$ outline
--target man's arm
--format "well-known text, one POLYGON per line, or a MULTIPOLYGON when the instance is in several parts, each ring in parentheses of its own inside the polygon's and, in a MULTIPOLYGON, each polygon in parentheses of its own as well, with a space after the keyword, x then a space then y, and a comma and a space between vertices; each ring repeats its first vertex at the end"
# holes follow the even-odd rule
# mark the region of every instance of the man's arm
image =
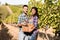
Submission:
POLYGON ((22 24, 17 24, 16 26, 18 27, 22 27, 22 24))
POLYGON ((20 27, 22 26, 21 21, 22 23, 22 17, 21 14, 18 18, 18 22, 17 26, 20 27))
POLYGON ((24 23, 17 24, 17 26, 25 26, 29 24, 22 22, 24 23))
POLYGON ((20 26, 27 25, 27 22, 22 19, 24 19, 24 15, 20 15, 18 18, 18 22, 17 26, 22 27, 20 26))

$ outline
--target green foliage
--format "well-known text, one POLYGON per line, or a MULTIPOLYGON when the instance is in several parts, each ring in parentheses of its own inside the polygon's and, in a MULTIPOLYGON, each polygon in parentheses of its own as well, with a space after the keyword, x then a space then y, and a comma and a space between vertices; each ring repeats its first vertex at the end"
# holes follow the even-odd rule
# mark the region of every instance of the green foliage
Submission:
POLYGON ((9 12, 7 10, 5 6, 0 6, 0 20, 4 20, 5 18, 9 16, 9 12))
POLYGON ((11 23, 9 24, 16 23, 17 23, 18 19, 18 17, 22 12, 22 7, 20 6, 21 7, 17 6, 10 6, 10 7, 14 13, 7 17, 4 21, 6 23, 11 23))
MULTIPOLYGON (((55 4, 54 2, 53 4, 54 0, 45 0, 43 4, 41 1, 43 0, 39 1, 31 0, 30 1, 28 5, 29 7, 28 12, 30 17, 31 13, 31 7, 36 6, 38 9, 39 16, 39 20, 38 24, 39 22, 39 27, 45 26, 43 27, 45 27, 48 23, 49 27, 57 28, 55 27, 60 27, 60 0, 58 0, 55 4)), ((17 23, 18 17, 21 12, 22 14, 22 6, 10 6, 10 7, 14 13, 8 17, 7 16, 6 20, 3 20, 7 23, 17 23)))
POLYGON ((16 23, 17 21, 18 15, 20 14, 15 13, 11 15, 4 20, 5 23, 16 23))
POLYGON ((8 4, 9 3, 5 3, 6 7, 8 4))
POLYGON ((59 2, 53 3, 54 0, 45 0, 44 4, 43 2, 42 4, 41 1, 30 0, 29 5, 29 9, 34 6, 36 6, 38 8, 39 18, 39 27, 46 26, 47 24, 51 27, 55 28, 58 27, 58 26, 60 23, 59 19, 60 21, 60 0, 57 1, 59 2))
POLYGON ((1 18, 2 14, 0 14, 0 25, 2 23, 1 18))
POLYGON ((10 5, 9 7, 10 7, 13 12, 13 13, 17 13, 20 12, 21 8, 22 10, 21 6, 10 5))

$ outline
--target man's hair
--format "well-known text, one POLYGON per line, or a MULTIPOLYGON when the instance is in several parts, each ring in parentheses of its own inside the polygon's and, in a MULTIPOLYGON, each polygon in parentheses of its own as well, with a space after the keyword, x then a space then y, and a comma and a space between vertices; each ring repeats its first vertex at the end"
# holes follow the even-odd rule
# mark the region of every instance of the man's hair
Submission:
POLYGON ((23 5, 23 9, 25 7, 29 7, 27 5, 23 5))

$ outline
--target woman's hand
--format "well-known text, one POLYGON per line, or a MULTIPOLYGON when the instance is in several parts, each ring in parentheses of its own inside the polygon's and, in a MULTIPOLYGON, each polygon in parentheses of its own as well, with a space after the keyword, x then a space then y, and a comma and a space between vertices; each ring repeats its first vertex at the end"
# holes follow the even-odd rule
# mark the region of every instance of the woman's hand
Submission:
POLYGON ((29 32, 32 32, 35 28, 33 24, 28 24, 29 32))
POLYGON ((21 27, 23 25, 21 24, 17 24, 16 27, 21 27))

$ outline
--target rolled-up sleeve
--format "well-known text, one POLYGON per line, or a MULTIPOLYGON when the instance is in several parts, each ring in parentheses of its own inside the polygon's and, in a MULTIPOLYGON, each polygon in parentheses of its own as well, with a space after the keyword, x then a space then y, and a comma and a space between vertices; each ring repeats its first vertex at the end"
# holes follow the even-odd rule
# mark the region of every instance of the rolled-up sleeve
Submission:
POLYGON ((21 16, 19 16, 18 19, 18 24, 22 23, 21 22, 21 16))

